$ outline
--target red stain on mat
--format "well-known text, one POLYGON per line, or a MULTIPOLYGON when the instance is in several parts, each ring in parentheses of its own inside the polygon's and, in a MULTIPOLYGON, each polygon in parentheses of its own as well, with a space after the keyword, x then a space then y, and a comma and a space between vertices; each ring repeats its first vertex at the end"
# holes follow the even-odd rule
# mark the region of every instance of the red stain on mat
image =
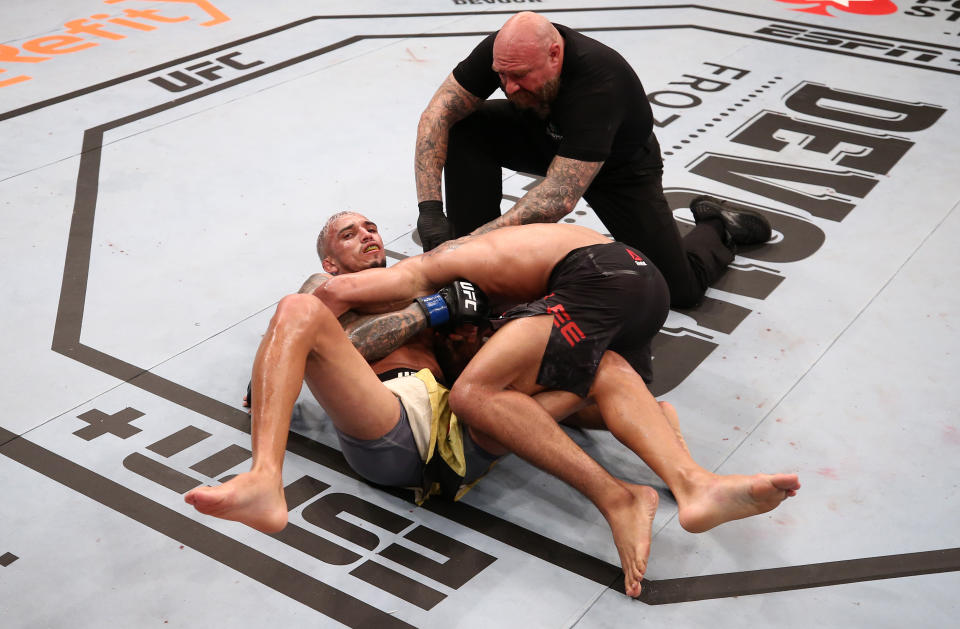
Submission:
POLYGON ((839 478, 835 469, 828 467, 823 467, 817 470, 817 474, 833 480, 838 480, 839 478))
POLYGON ((950 425, 944 426, 943 434, 943 438, 945 442, 955 445, 960 445, 960 431, 958 431, 957 427, 950 425))
POLYGON ((410 48, 406 48, 405 50, 408 54, 410 58, 408 61, 413 61, 419 63, 423 63, 427 60, 418 58, 410 48))

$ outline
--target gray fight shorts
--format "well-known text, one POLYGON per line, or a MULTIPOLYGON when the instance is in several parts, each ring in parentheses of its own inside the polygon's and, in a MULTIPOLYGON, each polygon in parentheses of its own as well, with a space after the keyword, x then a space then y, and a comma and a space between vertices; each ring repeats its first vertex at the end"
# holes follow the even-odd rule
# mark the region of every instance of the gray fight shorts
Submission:
MULTIPOLYGON (((401 413, 398 423, 387 433, 378 439, 364 440, 355 438, 336 430, 343 454, 351 468, 369 482, 380 485, 399 487, 417 487, 421 486, 424 463, 420 456, 410 424, 406 409, 400 401, 401 413)), ((464 452, 466 463, 466 473, 463 483, 469 484, 484 474, 492 463, 498 458, 479 447, 470 436, 468 430, 463 431, 464 452)))

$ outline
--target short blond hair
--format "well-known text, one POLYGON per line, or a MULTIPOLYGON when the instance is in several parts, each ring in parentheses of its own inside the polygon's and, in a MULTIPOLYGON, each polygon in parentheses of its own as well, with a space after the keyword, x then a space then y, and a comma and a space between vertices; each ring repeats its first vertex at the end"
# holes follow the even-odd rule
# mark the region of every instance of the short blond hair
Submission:
POLYGON ((316 242, 316 247, 317 253, 321 261, 326 257, 327 244, 327 240, 331 228, 336 221, 346 215, 357 214, 357 212, 349 211, 342 211, 336 213, 329 217, 318 235, 316 242))

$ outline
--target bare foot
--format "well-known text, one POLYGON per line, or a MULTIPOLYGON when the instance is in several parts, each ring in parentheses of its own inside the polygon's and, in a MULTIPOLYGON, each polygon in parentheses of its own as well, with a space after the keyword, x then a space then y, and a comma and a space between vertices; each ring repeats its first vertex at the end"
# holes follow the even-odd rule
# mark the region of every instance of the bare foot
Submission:
POLYGON ((237 521, 267 533, 278 532, 286 526, 288 515, 282 485, 272 478, 265 475, 249 472, 238 475, 224 484, 214 487, 199 487, 189 491, 183 499, 202 513, 224 519, 237 521))
POLYGON ((795 495, 800 486, 797 474, 758 474, 751 476, 732 475, 722 476, 712 475, 711 480, 694 490, 680 506, 679 513, 679 520, 682 527, 689 532, 698 533, 706 531, 722 523, 767 512, 775 508, 785 499, 795 495))
POLYGON ((659 500, 657 492, 651 487, 624 483, 624 487, 630 491, 626 500, 610 509, 606 517, 612 531, 615 544, 619 554, 624 575, 625 592, 629 596, 634 597, 639 596, 649 554, 653 522, 659 500))

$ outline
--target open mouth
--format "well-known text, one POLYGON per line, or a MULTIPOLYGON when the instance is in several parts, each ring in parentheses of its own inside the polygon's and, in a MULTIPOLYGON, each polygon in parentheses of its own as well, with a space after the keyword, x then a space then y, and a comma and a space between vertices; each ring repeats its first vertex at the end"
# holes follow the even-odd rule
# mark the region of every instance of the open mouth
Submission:
POLYGON ((377 251, 381 250, 379 246, 375 244, 371 244, 369 245, 363 249, 363 253, 368 253, 377 251))

